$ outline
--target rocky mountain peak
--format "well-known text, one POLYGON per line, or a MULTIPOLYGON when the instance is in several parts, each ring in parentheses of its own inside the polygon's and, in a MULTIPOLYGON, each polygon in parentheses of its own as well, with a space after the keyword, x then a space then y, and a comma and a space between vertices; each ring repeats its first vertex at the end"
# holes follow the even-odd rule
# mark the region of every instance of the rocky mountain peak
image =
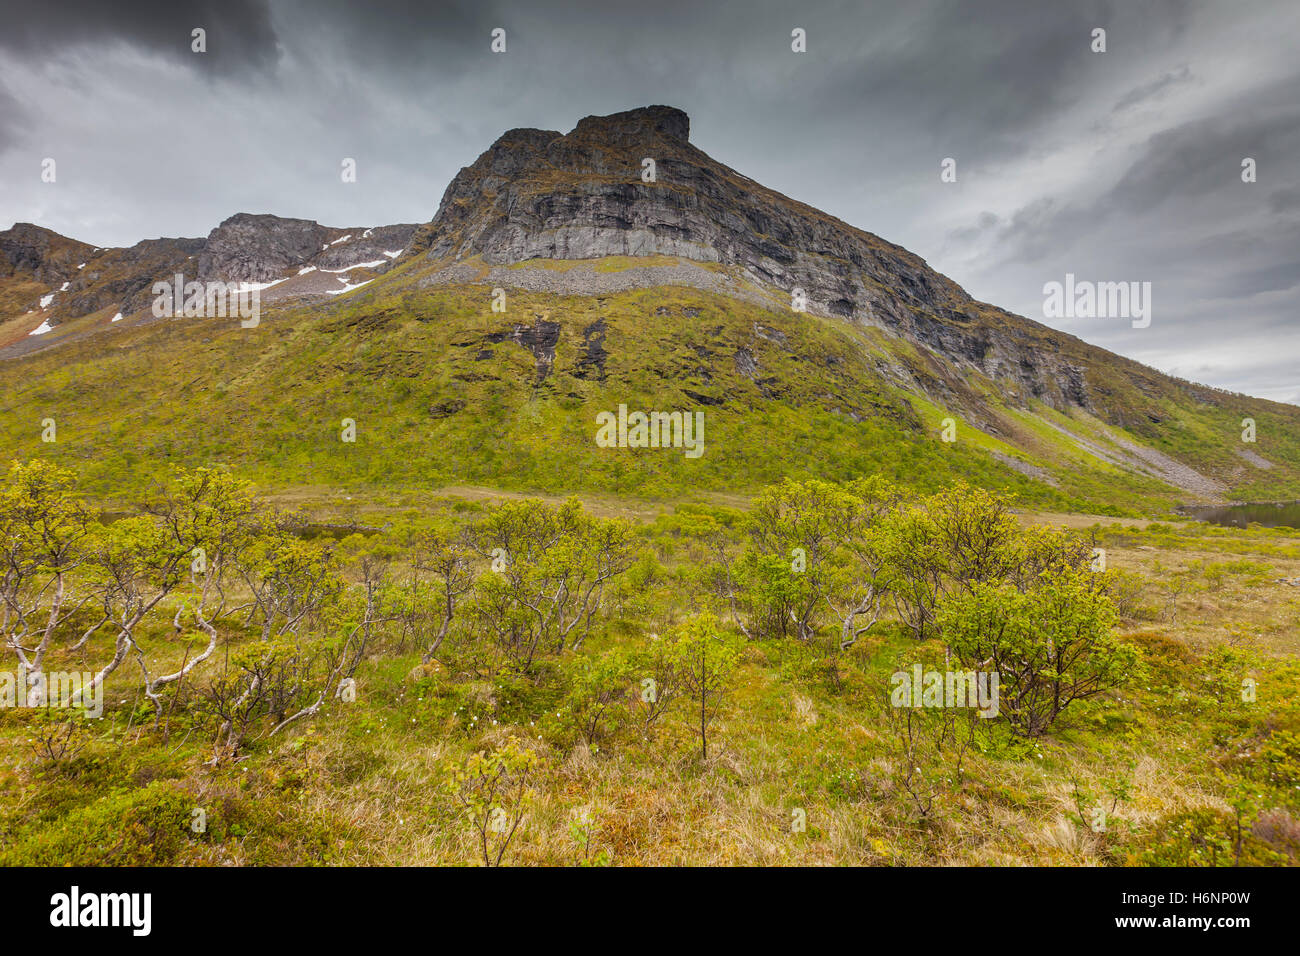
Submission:
POLYGON ((682 110, 667 106, 651 106, 610 115, 585 117, 567 135, 541 130, 511 130, 453 179, 432 222, 418 232, 411 249, 437 261, 479 256, 491 264, 510 264, 534 258, 583 259, 614 255, 635 256, 662 255, 737 266, 750 278, 788 294, 801 288, 812 312, 879 324, 903 320, 905 308, 962 312, 970 302, 958 286, 929 269, 920 257, 756 183, 689 144, 690 119, 682 110))
POLYGON ((209 234, 199 261, 199 277, 259 283, 281 280, 291 272, 309 267, 335 272, 370 261, 387 264, 404 249, 416 227, 412 223, 372 227, 329 227, 312 220, 281 217, 275 215, 239 213, 225 220, 209 234))
POLYGON ((43 282, 60 282, 70 277, 77 265, 94 247, 68 239, 48 229, 30 223, 18 222, 9 230, 0 231, 0 277, 29 272, 35 280, 43 282))
POLYGON ((200 276, 252 282, 263 282, 279 277, 286 269, 311 257, 332 239, 334 231, 314 221, 261 214, 240 213, 227 218, 209 234, 205 248, 199 259, 200 276))
POLYGON ((570 136, 581 139, 597 139, 607 142, 621 140, 646 142, 664 138, 684 143, 689 140, 690 122, 688 115, 681 109, 669 106, 655 105, 604 116, 589 116, 580 120, 570 136))
MULTIPOLYGON (((1041 326, 973 301, 962 289, 909 251, 768 188, 713 159, 689 143, 690 121, 684 111, 666 106, 651 106, 610 115, 585 117, 567 134, 535 129, 511 129, 451 181, 434 219, 415 233, 408 251, 451 275, 458 261, 477 256, 490 266, 511 266, 534 259, 568 260, 660 256, 722 265, 731 278, 760 290, 774 302, 801 302, 803 311, 885 329, 953 365, 1003 380, 1019 395, 1039 398, 1053 407, 1096 408, 1080 364, 1065 358, 1065 337, 1045 335, 1041 326)), ((658 281, 688 284, 709 271, 694 267, 658 281)), ((592 291, 592 281, 578 269, 571 292, 592 291)))

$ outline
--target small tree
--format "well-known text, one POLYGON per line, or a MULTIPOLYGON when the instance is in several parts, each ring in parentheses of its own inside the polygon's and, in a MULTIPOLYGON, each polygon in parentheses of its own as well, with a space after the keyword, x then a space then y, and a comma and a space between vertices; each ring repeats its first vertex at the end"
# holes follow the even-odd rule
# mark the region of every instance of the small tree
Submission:
POLYGON ((997 671, 1000 680, 999 709, 1017 731, 1031 737, 1043 734, 1073 701, 1092 697, 1126 681, 1139 665, 1138 650, 1114 637, 1117 614, 1100 581, 1084 572, 1060 570, 1044 574, 1034 590, 1023 592, 1008 584, 980 583, 946 601, 938 611, 939 627, 951 650, 966 668, 997 671))
POLYGON ((713 538, 735 623, 748 638, 793 635, 804 643, 813 641, 822 627, 829 608, 840 624, 838 637, 831 642, 832 661, 875 623, 887 585, 879 529, 882 520, 896 505, 899 494, 886 480, 873 478, 858 480, 844 486, 817 480, 796 482, 789 479, 763 490, 753 501, 752 511, 743 524, 750 540, 745 552, 733 568, 720 535, 713 538))
MULTIPOLYGON (((428 664, 435 657, 447 636, 461 597, 472 588, 473 580, 469 548, 461 541, 441 528, 423 534, 417 539, 416 550, 411 563, 414 574, 424 575, 435 598, 437 627, 427 638, 421 662, 428 664)), ((412 598, 418 594, 418 579, 413 578, 412 598)))
POLYGON ((964 758, 973 746, 979 719, 973 709, 945 707, 923 708, 888 706, 885 711, 885 723, 899 767, 897 777, 900 789, 908 795, 921 818, 929 818, 935 801, 941 794, 960 787, 963 779, 964 758))
POLYGON ((933 637, 935 630, 934 609, 944 590, 947 557, 940 544, 935 522, 923 507, 914 505, 897 511, 886 523, 882 540, 885 561, 893 574, 892 598, 899 617, 918 641, 933 637))
POLYGON ((1092 550, 1091 542, 1076 533, 1060 529, 1023 528, 1012 512, 1005 496, 959 484, 892 514, 884 521, 880 547, 884 563, 890 574, 890 587, 899 616, 919 641, 937 636, 936 608, 948 596, 968 592, 979 585, 1009 583, 1023 591, 1036 587, 1042 573, 1082 569, 1088 565, 1092 550))
POLYGON ((590 747, 595 747, 604 735, 607 723, 616 724, 620 720, 628 694, 632 663, 627 653, 617 648, 598 654, 584 653, 570 662, 571 682, 566 702, 571 718, 590 747))
POLYGON ((70 573, 85 561, 90 519, 82 505, 72 495, 74 473, 43 461, 13 462, 0 487, 0 642, 13 651, 26 672, 30 688, 38 693, 44 685, 42 676, 45 660, 56 631, 98 592, 93 586, 83 588, 79 597, 70 586, 70 573))
POLYGON ((585 514, 575 497, 556 510, 538 500, 505 503, 489 515, 472 536, 474 549, 491 562, 490 569, 479 577, 473 600, 467 604, 467 615, 511 662, 527 670, 539 655, 560 654, 567 648, 579 649, 590 629, 593 616, 601 605, 607 581, 627 570, 635 556, 635 536, 630 522, 598 519, 585 514))
POLYGON ((637 687, 645 729, 648 734, 673 701, 683 692, 683 681, 681 664, 675 640, 652 633, 647 647, 636 656, 634 673, 638 681, 637 687))
POLYGON ((488 753, 474 753, 452 776, 446 788, 462 806, 474 829, 485 866, 500 866, 508 847, 534 798, 529 783, 539 760, 534 752, 522 747, 512 738, 507 744, 488 753))
POLYGON ((707 761, 709 730, 725 699, 740 655, 741 643, 736 637, 721 630, 715 617, 707 612, 694 617, 683 625, 673 649, 685 696, 690 703, 693 714, 692 719, 700 738, 702 760, 707 761))

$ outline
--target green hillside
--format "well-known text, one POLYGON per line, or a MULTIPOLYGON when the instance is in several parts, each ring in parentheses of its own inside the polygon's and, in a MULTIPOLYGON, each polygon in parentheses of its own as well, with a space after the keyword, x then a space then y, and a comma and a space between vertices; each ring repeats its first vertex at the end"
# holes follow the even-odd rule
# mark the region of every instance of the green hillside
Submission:
MULTIPOLYGON (((1300 496, 1300 443, 1285 422, 1288 407, 1218 394, 1213 405, 1171 389, 1147 402, 1143 427, 1124 432, 1076 410, 1069 415, 1016 396, 978 373, 958 371, 904 340, 841 320, 770 309, 690 288, 655 288, 598 296, 558 296, 510 289, 505 314, 491 311, 491 289, 476 284, 423 288, 411 264, 341 299, 269 308, 255 330, 221 319, 184 319, 109 327, 41 352, 0 363, 0 439, 8 457, 43 457, 74 467, 96 494, 124 498, 173 464, 226 464, 265 488, 320 485, 339 490, 422 491, 466 483, 519 491, 631 493, 655 499, 709 492, 745 493, 785 476, 842 479, 880 473, 924 492, 958 480, 1012 492, 1025 503, 1056 510, 1126 513, 1158 511, 1196 495, 1136 470, 1119 445, 1127 440, 1156 448, 1225 483, 1231 495, 1254 498, 1300 496), (691 458, 678 448, 599 448, 596 415, 622 405, 630 411, 704 412, 704 452, 691 458), (1269 471, 1249 467, 1233 450, 1244 414, 1255 414, 1269 471), (927 385, 927 396, 899 384, 900 373, 927 385), (344 418, 355 421, 355 442, 343 441, 344 418)), ((1107 400, 1137 405, 1143 394, 1116 369, 1107 400)))

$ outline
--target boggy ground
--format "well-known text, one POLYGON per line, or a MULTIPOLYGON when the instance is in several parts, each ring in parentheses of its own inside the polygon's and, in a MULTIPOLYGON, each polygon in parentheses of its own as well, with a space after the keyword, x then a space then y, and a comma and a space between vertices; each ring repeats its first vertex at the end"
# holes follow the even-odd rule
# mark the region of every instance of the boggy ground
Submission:
MULTIPOLYGON (((482 864, 484 839, 454 783, 475 754, 507 752, 509 740, 532 754, 522 816, 500 862, 513 865, 833 864, 1294 865, 1300 857, 1300 590, 1279 580, 1300 576, 1300 532, 1020 512, 1024 524, 1087 529, 1118 574, 1119 635, 1140 650, 1142 678, 1077 704, 1044 736, 1020 739, 992 720, 959 752, 950 742, 907 749, 888 707, 889 675, 915 658, 943 659, 939 641, 920 646, 892 612, 828 669, 826 644, 785 637, 742 642, 702 759, 694 711, 681 700, 650 725, 634 684, 611 700, 589 735, 591 708, 575 694, 581 662, 640 652, 688 618, 709 552, 695 524, 705 515, 729 522, 736 501, 676 508, 603 495, 591 511, 631 517, 644 552, 607 596, 587 642, 530 672, 473 665, 466 656, 424 662, 421 643, 393 631, 372 642, 355 671, 355 701, 336 700, 273 736, 260 724, 236 754, 213 764, 214 725, 201 716, 200 687, 256 638, 227 627, 218 654, 155 713, 133 664, 109 679, 104 719, 78 727, 71 752, 60 754, 49 723, 32 710, 0 712, 0 862, 8 864, 482 864), (1257 681, 1254 701, 1241 699, 1244 678, 1257 681)), ((299 493, 318 520, 387 529, 344 537, 337 545, 354 590, 361 555, 379 553, 410 513, 358 501, 341 510, 299 493)), ((202 644, 190 629, 175 631, 167 609, 140 636, 156 675, 190 658, 202 644)), ((482 489, 453 489, 419 511, 466 524, 484 515, 496 496, 482 489)), ((84 660, 103 661, 113 640, 106 631, 90 641, 84 660)), ((48 666, 79 667, 80 654, 60 649, 48 666)), ((488 803, 515 810, 509 790, 488 803)))

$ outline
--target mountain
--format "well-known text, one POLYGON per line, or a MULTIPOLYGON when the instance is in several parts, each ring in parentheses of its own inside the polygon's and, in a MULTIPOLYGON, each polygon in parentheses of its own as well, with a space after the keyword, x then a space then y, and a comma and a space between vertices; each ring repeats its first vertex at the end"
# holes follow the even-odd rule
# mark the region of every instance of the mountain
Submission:
POLYGON ((357 279, 366 280, 387 270, 406 246, 417 227, 413 224, 348 228, 326 227, 313 221, 265 215, 236 214, 215 227, 206 239, 147 239, 127 249, 93 247, 26 222, 0 233, 0 353, 31 351, 54 340, 31 340, 31 332, 8 320, 22 317, 27 324, 52 331, 89 315, 100 321, 82 325, 83 332, 148 311, 155 297, 151 289, 156 281, 172 282, 178 273, 188 281, 217 280, 258 286, 264 300, 335 293, 357 279))
MULTIPOLYGON (((657 106, 582 120, 570 131, 509 130, 452 180, 432 220, 422 225, 335 229, 305 220, 239 214, 201 240, 157 240, 124 250, 96 250, 22 223, 0 237, 0 380, 68 375, 97 398, 93 410, 67 390, 42 389, 45 403, 62 403, 82 459, 132 417, 136 447, 149 450, 125 471, 172 459, 224 460, 278 484, 374 484, 421 489, 465 482, 544 490, 606 490, 668 495, 688 490, 741 490, 788 473, 847 477, 871 469, 922 485, 959 478, 1014 490, 1028 501, 1068 508, 1160 509, 1185 500, 1300 498, 1300 409, 1178 380, 973 298, 914 254, 749 180, 692 146, 685 112, 657 106), (152 280, 176 272, 261 286, 266 311, 260 333, 213 322, 154 321, 147 308, 152 280), (698 459, 598 447, 593 416, 619 408, 706 411, 709 452, 698 459), (343 416, 361 425, 357 447, 340 448, 335 434, 343 416), (179 387, 196 400, 144 414, 179 387), (1241 441, 1246 418, 1255 420, 1256 443, 1241 441), (46 309, 15 312, 49 296, 46 309)), ((5 436, 34 452, 30 407, 5 436)), ((121 480, 106 466, 104 488, 121 480)))

